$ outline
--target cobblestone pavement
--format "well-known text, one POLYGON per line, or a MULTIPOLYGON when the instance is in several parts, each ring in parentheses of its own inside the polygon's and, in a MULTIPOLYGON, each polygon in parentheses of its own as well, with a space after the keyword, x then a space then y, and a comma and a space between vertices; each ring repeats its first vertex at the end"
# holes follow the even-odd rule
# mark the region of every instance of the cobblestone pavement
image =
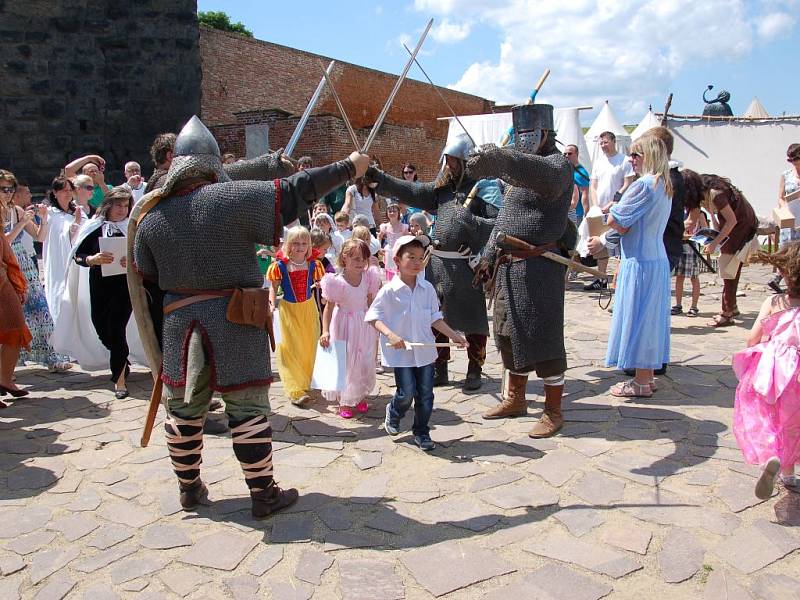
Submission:
MULTIPOLYGON (((674 317, 672 365, 653 399, 628 402, 607 394, 619 375, 602 367, 610 315, 598 307, 597 295, 580 292, 578 283, 568 284, 567 340, 570 365, 565 402, 567 426, 556 439, 533 441, 525 435, 540 412, 542 387, 537 379, 528 383, 529 417, 517 420, 484 422, 479 414, 497 401, 501 369, 496 351, 490 351, 486 369, 489 379, 479 394, 465 395, 458 386, 437 389, 434 414, 436 451, 426 455, 412 446, 409 434, 391 440, 379 428, 393 379, 379 375, 379 391, 366 418, 345 422, 320 400, 309 410, 296 409, 283 400, 279 384, 273 387, 276 473, 280 484, 300 487, 302 498, 291 511, 258 523, 249 517, 249 498, 228 436, 206 436, 202 477, 210 486, 211 502, 194 513, 181 512, 160 424, 147 450, 138 445, 149 389, 149 374, 139 369, 130 379, 132 398, 116 402, 105 373, 56 375, 30 367, 19 371, 19 381, 36 391, 0 414, 0 598, 231 598, 322 599, 535 598, 589 600, 600 598, 796 598, 800 587, 800 496, 779 489, 767 502, 759 502, 752 493, 757 469, 743 463, 730 429, 735 381, 729 366, 731 353, 740 348, 765 293, 766 270, 752 267, 745 272, 739 326, 713 331, 703 325, 719 305, 719 285, 707 281, 701 301, 702 318, 674 317)), ((459 352, 450 369, 457 385, 464 378, 465 356, 459 352)))

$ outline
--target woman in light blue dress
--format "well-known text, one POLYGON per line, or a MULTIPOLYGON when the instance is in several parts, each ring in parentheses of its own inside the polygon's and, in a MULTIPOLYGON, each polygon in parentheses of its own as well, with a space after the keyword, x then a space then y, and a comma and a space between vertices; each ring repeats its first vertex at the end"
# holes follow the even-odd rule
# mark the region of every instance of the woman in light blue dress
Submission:
POLYGON ((606 366, 624 369, 635 369, 635 379, 612 386, 611 393, 616 396, 629 397, 650 397, 653 392, 653 370, 669 362, 670 306, 670 269, 663 241, 663 234, 671 209, 671 186, 667 151, 662 141, 652 136, 643 136, 634 142, 629 153, 634 169, 641 176, 627 190, 618 204, 611 206, 608 224, 622 234, 621 245, 622 257, 618 274, 614 308, 606 358, 606 366))

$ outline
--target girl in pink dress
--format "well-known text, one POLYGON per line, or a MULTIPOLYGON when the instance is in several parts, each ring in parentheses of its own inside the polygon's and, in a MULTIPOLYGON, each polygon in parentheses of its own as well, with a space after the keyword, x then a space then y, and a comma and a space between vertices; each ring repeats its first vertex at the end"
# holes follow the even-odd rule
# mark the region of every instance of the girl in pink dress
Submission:
POLYGON ((369 267, 370 249, 366 242, 352 237, 343 244, 338 263, 342 270, 340 274, 326 274, 321 281, 322 293, 326 303, 323 315, 322 333, 319 342, 322 347, 327 347, 331 341, 342 340, 346 342, 346 370, 345 387, 341 392, 323 390, 323 395, 330 401, 337 401, 339 406, 338 415, 347 419, 354 417, 354 410, 364 414, 369 410, 366 398, 373 390, 375 383, 374 356, 377 343, 377 333, 364 319, 367 310, 380 287, 380 274, 377 268, 369 267))
POLYGON ((739 380, 736 392, 733 427, 737 441, 748 463, 764 465, 764 470, 756 485, 755 495, 764 500, 772 495, 775 480, 779 473, 785 488, 792 491, 799 491, 793 469, 800 461, 800 242, 792 242, 773 255, 759 254, 754 261, 775 266, 786 281, 788 288, 787 293, 772 296, 766 299, 752 328, 747 348, 733 355, 733 368, 739 380))
POLYGON ((394 263, 391 255, 391 251, 396 240, 409 232, 409 226, 401 222, 400 207, 396 202, 392 201, 387 208, 388 223, 384 223, 380 225, 378 238, 384 248, 384 258, 386 281, 391 281, 396 272, 394 263))

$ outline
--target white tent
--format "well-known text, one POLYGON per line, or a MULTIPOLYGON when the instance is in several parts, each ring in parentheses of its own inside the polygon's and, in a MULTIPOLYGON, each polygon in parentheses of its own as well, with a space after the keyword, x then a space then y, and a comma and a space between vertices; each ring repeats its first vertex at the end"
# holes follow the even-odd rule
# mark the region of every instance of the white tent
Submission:
POLYGON ((769 218, 777 202, 777 189, 780 176, 787 167, 785 151, 789 145, 800 140, 800 117, 772 118, 756 121, 739 119, 732 117, 718 120, 675 116, 669 118, 667 125, 675 139, 673 157, 682 162, 684 167, 702 173, 712 173, 728 177, 743 193, 760 217, 769 218))
POLYGON ((632 141, 634 141, 640 137, 646 132, 653 128, 660 126, 661 122, 659 118, 650 109, 642 119, 634 130, 630 135, 632 141))
POLYGON ((599 145, 599 135, 606 131, 612 132, 616 137, 616 145, 619 152, 626 153, 631 143, 631 136, 624 128, 613 113, 607 100, 603 107, 588 131, 585 135, 585 139, 591 159, 592 165, 601 151, 599 145))
POLYGON ((769 115, 765 107, 760 102, 757 97, 754 97, 744 114, 743 117, 748 118, 762 119, 769 118, 769 115))
POLYGON ((557 140, 561 142, 564 146, 572 144, 578 147, 578 154, 580 163, 590 172, 592 167, 591 159, 591 155, 586 144, 583 134, 583 130, 580 124, 579 111, 590 107, 583 107, 579 108, 573 108, 555 109, 554 116, 557 140))

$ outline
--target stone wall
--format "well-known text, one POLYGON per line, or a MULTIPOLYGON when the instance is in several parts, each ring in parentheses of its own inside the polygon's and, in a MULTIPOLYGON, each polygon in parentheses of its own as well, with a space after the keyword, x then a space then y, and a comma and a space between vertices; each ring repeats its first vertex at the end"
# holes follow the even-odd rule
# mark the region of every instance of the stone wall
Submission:
POLYGON ((0 0, 0 125, 3 131, 0 146, 0 168, 10 169, 41 191, 71 159, 90 153, 101 154, 107 161, 106 180, 112 184, 121 184, 123 164, 130 159, 141 163, 146 177, 153 170, 148 151, 154 137, 162 131, 177 131, 200 107, 201 77, 196 0, 122 2, 115 0, 0 0))

